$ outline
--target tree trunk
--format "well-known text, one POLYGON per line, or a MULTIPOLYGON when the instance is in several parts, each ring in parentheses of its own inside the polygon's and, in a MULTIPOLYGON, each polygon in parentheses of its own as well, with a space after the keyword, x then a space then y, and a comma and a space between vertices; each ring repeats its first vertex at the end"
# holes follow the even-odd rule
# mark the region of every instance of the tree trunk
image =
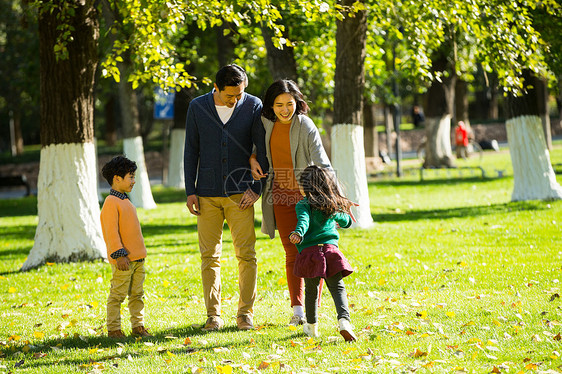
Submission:
POLYGON ((363 107, 364 119, 364 149, 366 157, 378 157, 379 153, 379 149, 378 142, 379 142, 377 128, 376 130, 375 111, 375 105, 370 103, 366 103, 363 107))
POLYGON ((512 194, 512 201, 562 199, 562 188, 558 183, 554 172, 552 168, 543 130, 541 116, 543 108, 540 102, 538 87, 540 87, 539 78, 535 77, 530 71, 523 71, 524 85, 532 87, 522 97, 510 97, 508 103, 510 117, 506 123, 507 134, 514 175, 514 188, 512 194))
MULTIPOLYGON (((357 221, 354 225, 364 228, 371 226, 373 222, 370 212, 370 205, 367 182, 363 138, 362 117, 363 91, 365 82, 364 69, 364 63, 366 47, 366 33, 367 27, 365 11, 359 11, 352 17, 347 15, 342 21, 337 21, 336 42, 336 57, 334 107, 334 125, 331 130, 331 144, 332 164, 344 187, 348 197, 360 206, 352 208, 357 221)), ((355 0, 340 0, 339 4, 345 6, 351 6, 355 0)))
POLYGON ((537 104, 539 111, 539 115, 541 119, 547 147, 550 151, 552 148, 552 141, 551 126, 548 107, 548 84, 546 79, 539 79, 535 79, 536 84, 537 96, 537 104))
POLYGON ((384 104, 384 113, 385 125, 386 139, 386 143, 387 153, 389 157, 392 157, 392 136, 394 129, 394 122, 392 112, 392 107, 388 104, 384 104))
POLYGON ((106 103, 104 107, 105 123, 105 137, 106 145, 110 146, 114 146, 117 141, 117 130, 115 114, 115 109, 116 99, 114 94, 109 94, 106 103))
MULTIPOLYGON (((449 73, 448 77, 442 77, 440 81, 436 80, 433 81, 427 94, 426 115, 426 137, 425 158, 423 168, 430 168, 454 167, 454 159, 452 155, 450 133, 451 135, 451 123, 455 94, 456 75, 454 71, 449 73)), ((434 59, 432 69, 435 72, 444 72, 448 67, 448 61, 445 53, 441 50, 441 54, 434 59)))
MULTIPOLYGON (((128 79, 133 69, 129 50, 122 57, 123 61, 117 63, 120 75, 120 79, 118 83, 118 89, 123 132, 124 138, 123 143, 125 156, 136 162, 137 166, 136 177, 136 184, 130 194, 131 201, 137 208, 152 209, 156 207, 150 188, 150 183, 146 167, 140 121, 137 95, 128 79)), ((104 19, 108 25, 115 25, 119 28, 118 22, 119 18, 111 7, 108 1, 103 1, 102 6, 104 19)), ((113 42, 115 42, 115 36, 110 33, 113 42)))
MULTIPOLYGON (((21 270, 29 270, 48 262, 62 262, 99 259, 106 256, 105 244, 102 237, 96 180, 97 167, 95 157, 93 116, 94 108, 94 79, 98 58, 97 43, 99 35, 99 26, 93 0, 86 0, 79 3, 73 3, 74 15, 69 21, 74 29, 71 34, 72 39, 67 42, 68 58, 57 60, 53 50, 57 41, 60 11, 57 7, 54 11, 39 12, 41 107, 41 140, 42 144, 38 182, 38 222, 34 244, 21 270)), ((63 1, 55 1, 59 7, 70 5, 63 1)))
POLYGON ((261 26, 261 29, 267 52, 267 59, 270 72, 274 80, 283 79, 289 79, 297 82, 298 77, 296 63, 295 61, 293 48, 285 45, 282 49, 278 49, 274 44, 271 39, 274 35, 271 29, 265 26, 261 26))
POLYGON ((469 110, 468 89, 468 85, 466 81, 460 79, 456 82, 455 89, 455 118, 453 122, 456 125, 459 121, 463 121, 466 127, 470 128, 469 110))
POLYGON ((185 187, 184 176, 184 157, 185 131, 186 119, 188 107, 193 95, 192 94, 192 90, 184 88, 176 93, 174 103, 174 117, 170 140, 169 169, 167 187, 183 188, 185 187))
POLYGON ((19 109, 9 113, 11 114, 10 122, 10 126, 11 150, 12 156, 22 155, 24 150, 24 146, 21 128, 21 113, 19 109))
POLYGON ((217 56, 219 63, 221 67, 232 63, 236 59, 235 52, 235 43, 233 39, 232 34, 235 30, 235 26, 227 21, 223 21, 221 25, 215 28, 217 44, 217 56))

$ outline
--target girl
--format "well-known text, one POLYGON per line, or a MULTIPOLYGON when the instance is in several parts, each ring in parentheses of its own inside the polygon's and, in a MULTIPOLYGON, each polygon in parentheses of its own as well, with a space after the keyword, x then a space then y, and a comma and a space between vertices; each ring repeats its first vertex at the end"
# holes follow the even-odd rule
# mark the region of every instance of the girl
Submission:
POLYGON ((305 278, 305 296, 306 322, 303 329, 307 336, 318 337, 317 311, 320 279, 324 279, 335 303, 340 333, 348 343, 357 339, 352 329, 349 312, 345 286, 342 278, 352 273, 353 269, 338 248, 338 242, 339 236, 336 229, 336 223, 342 228, 348 228, 354 220, 350 209, 354 204, 340 193, 337 181, 332 172, 314 165, 305 168, 299 179, 300 185, 306 197, 296 205, 296 212, 298 220, 295 230, 289 235, 289 240, 296 245, 299 252, 295 262, 294 275, 305 278))
POLYGON ((255 179, 267 177, 262 197, 262 224, 261 231, 273 238, 277 228, 285 253, 285 264, 287 280, 293 314, 288 325, 296 326, 304 323, 304 280, 293 273, 294 264, 298 251, 294 244, 289 241, 289 235, 297 223, 295 206, 302 198, 297 181, 303 169, 312 164, 318 165, 331 170, 331 164, 323 147, 318 129, 310 118, 305 115, 309 108, 296 84, 290 80, 277 80, 267 90, 263 101, 262 120, 265 131, 265 147, 270 170, 264 174, 254 156, 251 157, 252 173, 255 179))

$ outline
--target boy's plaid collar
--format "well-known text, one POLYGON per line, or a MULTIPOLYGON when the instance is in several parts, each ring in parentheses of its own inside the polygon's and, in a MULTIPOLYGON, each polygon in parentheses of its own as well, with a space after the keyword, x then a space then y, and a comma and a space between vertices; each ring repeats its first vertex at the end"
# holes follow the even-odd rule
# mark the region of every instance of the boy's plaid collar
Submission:
POLYGON ((112 189, 110 189, 110 193, 109 194, 117 197, 121 199, 121 200, 128 199, 129 199, 129 196, 127 194, 116 191, 112 189))

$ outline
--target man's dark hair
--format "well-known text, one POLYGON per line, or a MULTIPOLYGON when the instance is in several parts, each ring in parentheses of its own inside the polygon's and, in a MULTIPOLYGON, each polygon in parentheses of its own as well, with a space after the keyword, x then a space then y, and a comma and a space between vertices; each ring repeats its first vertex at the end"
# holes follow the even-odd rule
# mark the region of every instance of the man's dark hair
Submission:
POLYGON ((137 166, 135 162, 130 160, 124 156, 116 156, 111 160, 104 165, 102 169, 102 174, 103 176, 111 186, 115 175, 119 176, 123 178, 129 173, 133 173, 137 170, 137 166))
POLYGON ((290 80, 277 80, 269 86, 264 97, 263 104, 262 115, 266 118, 272 121, 276 121, 276 116, 273 109, 273 105, 276 98, 283 93, 291 94, 296 102, 296 107, 295 114, 306 114, 310 108, 304 99, 303 95, 294 81, 290 80))
POLYGON ((231 64, 223 67, 216 73, 215 83, 220 91, 223 91, 226 86, 231 86, 236 87, 242 84, 247 82, 247 76, 245 70, 241 67, 235 64, 231 64))

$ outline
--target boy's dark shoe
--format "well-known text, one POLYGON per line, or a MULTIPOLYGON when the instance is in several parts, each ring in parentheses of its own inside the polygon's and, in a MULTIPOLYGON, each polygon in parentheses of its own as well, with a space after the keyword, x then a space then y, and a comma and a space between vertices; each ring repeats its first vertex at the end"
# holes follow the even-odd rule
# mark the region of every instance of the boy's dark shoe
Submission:
POLYGON ((152 336, 144 326, 139 326, 132 329, 132 334, 133 336, 142 337, 150 337, 152 336))
POLYGON ((113 331, 109 331, 108 333, 108 337, 114 339, 121 339, 126 338, 125 334, 121 331, 123 330, 115 330, 113 331))
POLYGON ((218 316, 210 316, 207 320, 204 327, 201 329, 204 331, 216 331, 221 329, 224 325, 224 321, 218 316))
POLYGON ((252 330, 255 328, 253 324, 252 318, 248 315, 242 315, 237 317, 237 325, 239 330, 252 330))

